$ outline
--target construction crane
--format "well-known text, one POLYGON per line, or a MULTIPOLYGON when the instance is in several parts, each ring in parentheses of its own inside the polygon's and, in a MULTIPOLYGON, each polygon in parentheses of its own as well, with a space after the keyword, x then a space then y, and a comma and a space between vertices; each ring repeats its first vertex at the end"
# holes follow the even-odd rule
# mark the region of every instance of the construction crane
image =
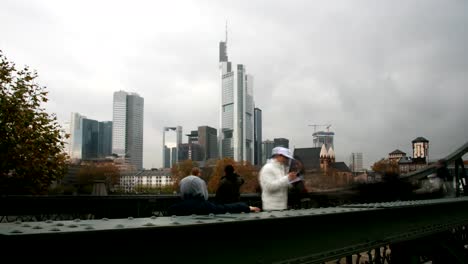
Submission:
POLYGON ((313 126, 314 128, 314 133, 316 132, 316 128, 319 127, 326 127, 328 133, 329 131, 330 126, 331 128, 331 124, 326 124, 322 125, 318 124, 312 124, 307 126, 313 126))

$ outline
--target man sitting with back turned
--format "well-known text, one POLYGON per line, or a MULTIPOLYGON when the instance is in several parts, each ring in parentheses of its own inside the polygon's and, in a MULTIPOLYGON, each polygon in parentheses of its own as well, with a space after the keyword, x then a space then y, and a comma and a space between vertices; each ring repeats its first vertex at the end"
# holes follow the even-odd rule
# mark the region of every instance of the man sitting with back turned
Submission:
POLYGON ((261 210, 257 207, 248 206, 246 203, 241 202, 225 204, 224 205, 212 203, 213 202, 208 201, 208 193, 205 181, 199 177, 200 173, 200 169, 196 167, 192 169, 192 174, 182 179, 180 183, 180 190, 182 201, 169 207, 168 211, 169 215, 190 215, 194 214, 201 215, 207 215, 211 213, 216 214, 232 213, 251 212, 257 212, 261 210))

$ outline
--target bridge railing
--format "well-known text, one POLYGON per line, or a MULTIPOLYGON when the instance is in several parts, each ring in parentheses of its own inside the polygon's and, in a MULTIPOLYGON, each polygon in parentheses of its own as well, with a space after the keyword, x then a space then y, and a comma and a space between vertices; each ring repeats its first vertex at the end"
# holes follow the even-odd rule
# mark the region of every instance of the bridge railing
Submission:
POLYGON ((72 220, 0 223, 0 241, 4 257, 13 257, 17 261, 29 260, 53 262, 63 262, 71 258, 78 262, 95 262, 118 263, 141 262, 176 263, 321 263, 342 258, 346 258, 350 264, 360 252, 370 252, 371 263, 417 263, 413 258, 433 260, 437 257, 447 261, 442 263, 467 263, 466 249, 466 232, 460 232, 465 238, 458 243, 453 242, 453 235, 456 230, 464 230, 468 222, 468 198, 458 198, 416 201, 400 201, 381 203, 351 204, 335 207, 277 211, 245 214, 238 214, 147 217, 139 218, 130 217, 117 219, 72 220), (391 251, 391 255, 385 252, 391 251))

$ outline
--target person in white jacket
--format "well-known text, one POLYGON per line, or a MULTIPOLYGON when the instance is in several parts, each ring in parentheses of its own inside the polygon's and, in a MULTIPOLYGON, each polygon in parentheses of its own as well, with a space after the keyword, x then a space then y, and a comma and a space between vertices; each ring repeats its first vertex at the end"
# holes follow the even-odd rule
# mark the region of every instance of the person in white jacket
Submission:
POLYGON ((272 150, 272 157, 262 168, 259 174, 259 180, 262 192, 262 208, 264 211, 281 210, 287 209, 288 188, 290 187, 290 183, 297 178, 296 172, 287 172, 289 162, 293 159, 293 156, 288 148, 281 147, 277 147, 272 150))

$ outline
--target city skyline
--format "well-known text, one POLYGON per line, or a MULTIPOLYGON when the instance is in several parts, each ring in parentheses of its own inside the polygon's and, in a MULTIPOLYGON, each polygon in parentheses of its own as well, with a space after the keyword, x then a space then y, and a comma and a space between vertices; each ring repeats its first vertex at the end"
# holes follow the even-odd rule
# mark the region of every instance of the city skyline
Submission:
POLYGON ((187 132, 201 126, 219 127, 219 97, 218 42, 224 39, 224 24, 228 20, 229 54, 233 61, 247 65, 248 72, 255 76, 254 96, 256 105, 262 110, 262 140, 284 137, 290 139, 290 147, 313 147, 311 124, 332 124, 336 161, 348 161, 352 152, 363 153, 366 168, 396 149, 412 154, 410 141, 421 136, 430 141, 430 159, 442 158, 468 141, 464 132, 468 130, 466 95, 468 56, 465 51, 468 41, 463 26, 468 23, 468 3, 457 1, 393 1, 375 3, 371 1, 311 2, 248 1, 228 2, 191 1, 162 4, 138 1, 130 3, 113 2, 7 1, 3 3, 0 15, 8 22, 8 27, 0 27, 0 50, 19 67, 26 65, 38 72, 38 84, 47 87, 49 101, 45 106, 49 113, 56 113, 61 124, 68 120, 73 111, 95 120, 112 120, 112 92, 119 90, 133 91, 145 98, 144 127, 144 168, 159 167, 162 162, 162 131, 165 126, 182 125, 187 132))

